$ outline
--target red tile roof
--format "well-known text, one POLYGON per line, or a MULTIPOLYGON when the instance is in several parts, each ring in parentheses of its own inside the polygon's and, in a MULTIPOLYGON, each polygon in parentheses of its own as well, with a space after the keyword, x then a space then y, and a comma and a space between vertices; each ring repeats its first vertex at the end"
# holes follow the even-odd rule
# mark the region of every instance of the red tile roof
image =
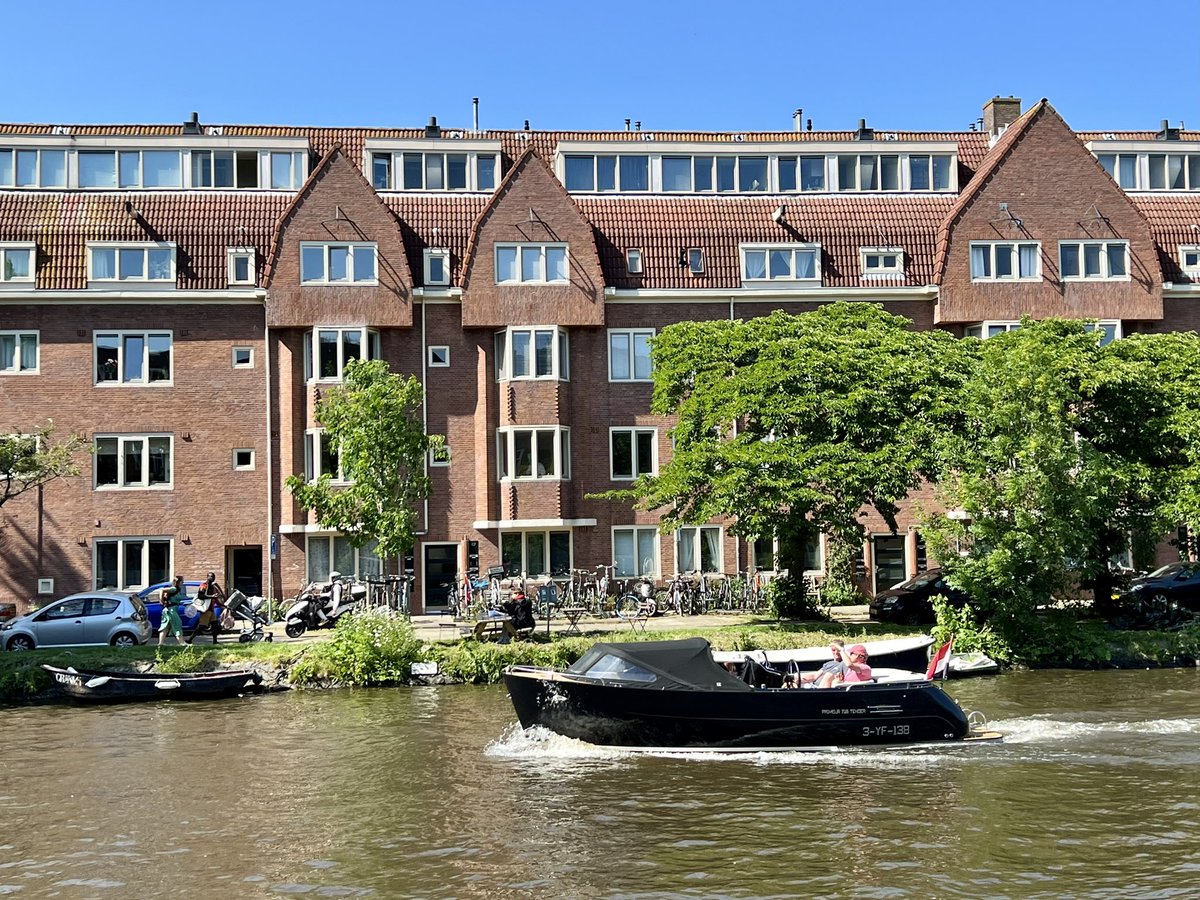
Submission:
POLYGON ((1161 195, 1145 194, 1135 194, 1130 197, 1149 223, 1156 243, 1164 280, 1173 283, 1188 283, 1194 280, 1184 275, 1181 269, 1178 247, 1182 245, 1200 246, 1200 194, 1165 194, 1161 195))

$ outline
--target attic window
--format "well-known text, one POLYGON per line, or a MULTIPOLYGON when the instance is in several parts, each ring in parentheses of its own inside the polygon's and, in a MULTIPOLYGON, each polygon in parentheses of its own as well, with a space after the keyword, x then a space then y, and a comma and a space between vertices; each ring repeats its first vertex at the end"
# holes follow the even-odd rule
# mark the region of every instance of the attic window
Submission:
POLYGON ((445 286, 450 284, 450 250, 441 248, 426 248, 424 252, 424 285, 429 286, 445 286))
POLYGON ((691 248, 686 251, 686 263, 688 268, 692 275, 701 275, 705 272, 703 252, 701 248, 691 248))
POLYGON ((902 249, 893 247, 888 248, 880 247, 860 247, 861 271, 864 276, 899 276, 904 274, 904 257, 902 249))
POLYGON ((1200 245, 1188 245, 1180 247, 1180 255, 1181 267, 1184 273, 1193 277, 1200 276, 1200 245))
POLYGON ((631 248, 626 250, 626 255, 627 273, 632 274, 639 275, 643 273, 643 264, 642 253, 641 249, 631 248))

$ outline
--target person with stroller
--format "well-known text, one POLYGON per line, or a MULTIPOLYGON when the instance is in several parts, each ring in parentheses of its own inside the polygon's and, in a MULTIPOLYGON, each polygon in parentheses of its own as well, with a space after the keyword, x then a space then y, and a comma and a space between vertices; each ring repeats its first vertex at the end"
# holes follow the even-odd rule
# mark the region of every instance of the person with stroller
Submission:
POLYGON ((163 589, 161 593, 161 619, 159 629, 158 645, 162 646, 168 632, 172 632, 178 642, 184 643, 182 622, 179 612, 179 604, 186 599, 183 575, 176 575, 171 585, 163 589))
POLYGON ((216 612, 216 601, 226 602, 227 596, 217 581, 215 572, 210 571, 205 582, 201 583, 194 606, 201 609, 201 614, 194 632, 187 638, 186 642, 191 644, 197 635, 201 633, 206 629, 210 630, 213 643, 217 643, 221 627, 220 620, 216 612))

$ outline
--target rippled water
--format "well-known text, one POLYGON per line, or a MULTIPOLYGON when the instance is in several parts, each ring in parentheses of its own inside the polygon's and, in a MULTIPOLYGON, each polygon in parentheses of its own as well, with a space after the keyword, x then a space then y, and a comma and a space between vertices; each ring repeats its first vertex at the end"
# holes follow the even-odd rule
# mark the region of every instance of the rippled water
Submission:
POLYGON ((982 710, 1007 737, 1003 743, 933 749, 725 755, 654 755, 604 750, 544 733, 521 734, 502 688, 432 688, 285 694, 214 703, 95 708, 35 708, 4 711, 0 764, 0 893, 31 897, 397 897, 712 898, 841 897, 1191 897, 1200 893, 1200 672, 1025 673, 949 684, 964 707, 982 710))

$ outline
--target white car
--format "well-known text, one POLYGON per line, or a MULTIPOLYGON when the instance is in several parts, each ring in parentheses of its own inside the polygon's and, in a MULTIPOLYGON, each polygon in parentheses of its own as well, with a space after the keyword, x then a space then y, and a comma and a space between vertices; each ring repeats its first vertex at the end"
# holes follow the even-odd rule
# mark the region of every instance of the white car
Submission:
POLYGON ((48 646, 104 646, 124 647, 147 643, 152 635, 146 607, 140 599, 123 592, 99 590, 72 594, 25 615, 14 618, 0 625, 0 647, 13 651, 26 650, 48 646))

